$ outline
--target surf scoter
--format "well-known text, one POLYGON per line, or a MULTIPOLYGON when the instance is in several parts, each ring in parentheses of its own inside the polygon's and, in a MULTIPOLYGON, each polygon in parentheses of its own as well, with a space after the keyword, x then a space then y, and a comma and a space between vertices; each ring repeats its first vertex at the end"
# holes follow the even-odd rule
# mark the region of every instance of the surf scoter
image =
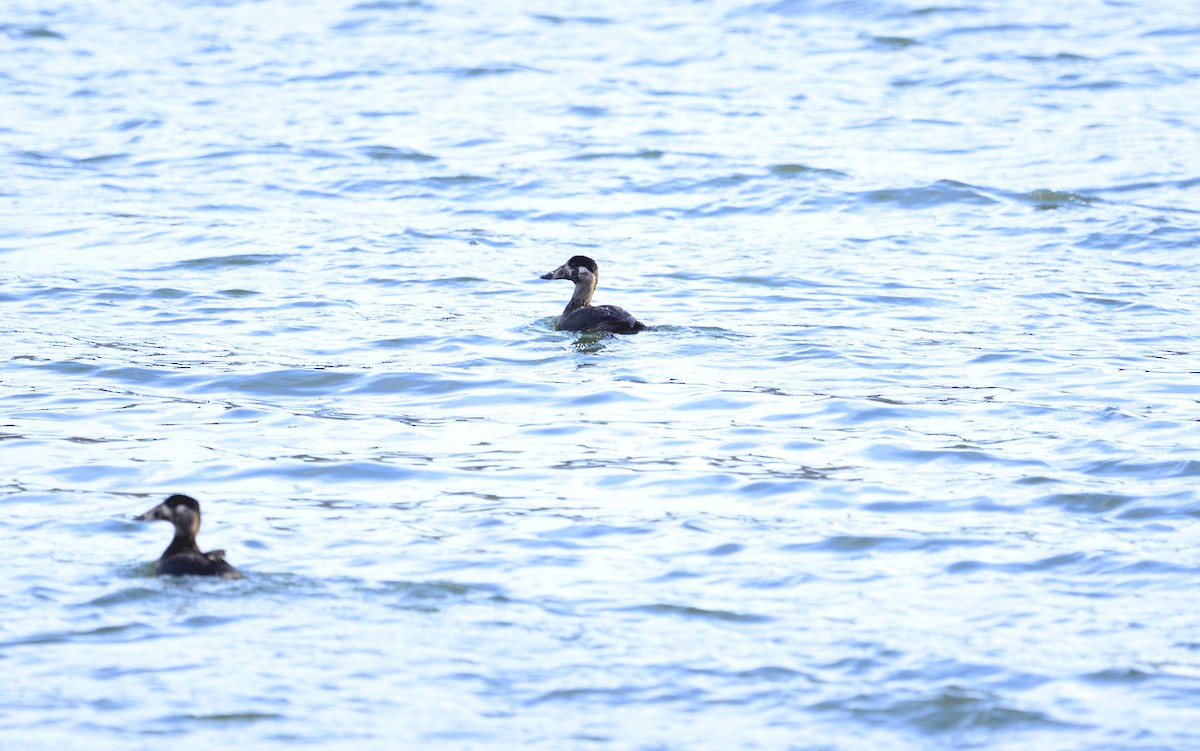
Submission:
POLYGON ((619 307, 611 305, 594 306, 590 304, 598 279, 598 269, 595 261, 585 256, 576 255, 555 270, 541 276, 542 279, 567 279, 575 283, 575 290, 561 317, 557 323, 557 330, 576 332, 609 332, 621 334, 632 334, 648 328, 630 313, 619 307))
POLYGON ((175 530, 174 538, 156 564, 156 576, 201 575, 233 579, 242 577, 240 572, 224 560, 224 550, 202 553, 195 540, 200 527, 201 516, 198 502, 190 496, 175 494, 159 505, 139 516, 135 517, 136 521, 166 520, 173 523, 175 530))

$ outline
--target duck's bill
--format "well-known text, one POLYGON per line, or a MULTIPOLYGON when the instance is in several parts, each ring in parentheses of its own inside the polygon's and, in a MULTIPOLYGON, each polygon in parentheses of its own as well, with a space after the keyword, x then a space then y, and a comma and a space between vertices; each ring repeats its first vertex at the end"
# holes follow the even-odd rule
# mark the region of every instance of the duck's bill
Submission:
POLYGON ((570 272, 567 264, 564 264, 553 271, 543 275, 539 278, 548 280, 561 279, 569 277, 570 272))
POLYGON ((159 504, 159 505, 140 515, 134 518, 135 521, 142 521, 163 520, 168 519, 166 504, 159 504))

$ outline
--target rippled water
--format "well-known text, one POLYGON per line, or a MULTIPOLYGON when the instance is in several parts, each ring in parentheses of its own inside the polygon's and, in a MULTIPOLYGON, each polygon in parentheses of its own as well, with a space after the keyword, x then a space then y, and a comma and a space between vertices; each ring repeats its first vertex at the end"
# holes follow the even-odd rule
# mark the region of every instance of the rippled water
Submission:
POLYGON ((94 2, 10 5, 0 23, 0 158, 2 387, 4 596, 0 601, 0 726, 3 749, 210 747, 648 749, 1178 749, 1200 747, 1200 631, 1195 612, 1200 463, 1197 308, 1200 301, 1200 15, 1190 2, 776 2, 94 2), (170 529, 131 521, 171 491, 197 495, 206 513, 201 545, 226 549, 244 581, 157 580, 150 574, 170 529), (653 328, 634 337, 576 337, 552 329, 570 286, 536 278, 578 252, 600 261, 599 302, 623 305, 653 328))

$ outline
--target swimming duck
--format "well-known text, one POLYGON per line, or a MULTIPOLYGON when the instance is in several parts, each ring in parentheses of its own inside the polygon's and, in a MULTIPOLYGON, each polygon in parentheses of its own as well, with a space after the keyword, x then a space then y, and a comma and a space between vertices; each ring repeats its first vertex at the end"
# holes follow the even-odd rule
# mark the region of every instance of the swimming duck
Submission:
POLYGON ((596 288, 598 279, 598 268, 595 261, 585 256, 576 255, 555 270, 541 276, 542 279, 567 279, 575 283, 575 290, 561 317, 557 323, 557 330, 577 332, 609 332, 623 334, 633 334, 647 327, 622 308, 611 305, 592 306, 590 302, 596 288))
POLYGON ((139 516, 135 517, 136 521, 166 520, 172 522, 175 528, 174 538, 156 564, 156 576, 173 576, 188 575, 215 576, 223 578, 242 578, 242 574, 224 559, 224 550, 202 553, 195 540, 200 527, 201 516, 198 501, 188 496, 175 493, 159 505, 139 516))

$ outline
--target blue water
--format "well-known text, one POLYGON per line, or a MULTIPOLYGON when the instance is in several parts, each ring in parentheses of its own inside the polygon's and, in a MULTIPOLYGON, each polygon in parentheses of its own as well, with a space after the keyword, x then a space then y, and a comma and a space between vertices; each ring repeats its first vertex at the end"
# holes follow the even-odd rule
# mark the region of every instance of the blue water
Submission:
POLYGON ((0 17, 0 343, 0 543, 0 748, 645 749, 1200 749, 1200 634, 1193 594, 1200 583, 1200 269, 1200 11, 1183 2, 735 2, 64 2, 10 5, 0 17), (244 581, 154 579, 170 527, 131 520, 175 491, 201 500, 203 548, 224 548, 244 581), (553 329, 571 285, 537 278, 577 253, 599 261, 597 302, 622 305, 653 328, 634 337, 574 336, 553 329))

